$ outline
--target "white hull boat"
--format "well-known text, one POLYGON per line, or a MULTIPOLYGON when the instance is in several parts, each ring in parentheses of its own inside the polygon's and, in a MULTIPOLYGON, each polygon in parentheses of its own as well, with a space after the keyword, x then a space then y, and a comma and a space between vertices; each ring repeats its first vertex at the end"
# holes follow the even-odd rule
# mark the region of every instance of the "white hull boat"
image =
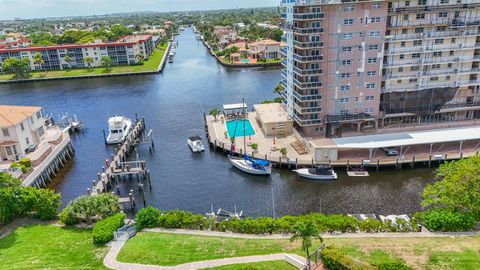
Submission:
POLYGON ((232 165, 241 171, 249 174, 256 175, 270 175, 271 173, 271 168, 269 167, 255 168, 253 162, 249 160, 247 160, 243 158, 234 158, 230 157, 229 160, 232 165))
POLYGON ((300 176, 308 179, 319 180, 335 180, 337 179, 337 175, 331 168, 329 169, 309 168, 306 168, 302 169, 292 170, 295 172, 300 176))
POLYGON ((121 116, 114 116, 116 117, 112 117, 108 120, 109 128, 109 133, 106 139, 106 143, 109 144, 116 144, 123 143, 129 132, 132 127, 132 121, 129 119, 125 117, 121 116))
POLYGON ((205 148, 199 136, 192 136, 194 137, 190 137, 187 139, 187 143, 191 150, 196 153, 205 151, 205 148))

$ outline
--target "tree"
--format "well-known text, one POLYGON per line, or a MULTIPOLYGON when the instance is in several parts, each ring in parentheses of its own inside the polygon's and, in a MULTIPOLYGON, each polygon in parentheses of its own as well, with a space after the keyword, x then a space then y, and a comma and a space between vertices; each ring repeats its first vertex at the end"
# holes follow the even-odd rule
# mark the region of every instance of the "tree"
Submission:
POLYGON ((72 58, 70 54, 66 54, 65 58, 64 56, 64 60, 68 65, 70 69, 71 67, 71 63, 73 59, 72 58))
POLYGON ((109 194, 102 194, 94 196, 82 196, 78 198, 73 201, 64 209, 60 215, 60 221, 68 225, 72 225, 80 221, 84 221, 88 224, 95 220, 100 220, 113 214, 117 213, 119 210, 118 199, 115 195, 109 194))
POLYGON ((217 117, 220 112, 217 108, 212 108, 209 113, 211 115, 214 117, 215 121, 217 120, 217 117))
POLYGON ((273 92, 277 94, 279 94, 285 90, 284 86, 280 83, 279 83, 275 88, 273 92))
POLYGON ((93 67, 91 65, 94 61, 93 57, 86 57, 85 56, 84 61, 88 68, 89 68, 93 67))
POLYGON ((101 58, 101 62, 102 66, 106 67, 110 67, 112 63, 112 59, 108 56, 104 56, 101 58))
POLYGON ((138 63, 143 63, 143 62, 145 58, 142 54, 139 54, 135 55, 135 57, 138 63))
POLYGON ((15 178, 9 174, 5 173, 0 173, 0 188, 11 187, 17 187, 21 185, 21 181, 15 178))
POLYGON ((45 62, 43 58, 43 55, 39 52, 38 52, 33 55, 33 60, 34 64, 40 66, 41 70, 42 69, 44 68, 42 67, 45 62))
POLYGON ((25 58, 20 59, 18 58, 7 58, 3 63, 2 68, 5 73, 12 73, 16 75, 16 77, 21 78, 26 77, 30 70, 30 64, 29 59, 25 58))
POLYGON ((477 220, 480 220, 480 157, 473 157, 469 158, 450 162, 441 165, 436 174, 437 178, 441 181, 426 186, 422 195, 423 199, 421 204, 424 209, 445 209, 466 214, 472 214, 476 216, 477 220))
POLYGON ((117 24, 110 27, 110 31, 119 37, 123 36, 130 35, 133 33, 132 30, 131 30, 124 26, 119 24, 117 24))
POLYGON ((320 234, 319 230, 313 221, 309 220, 303 222, 297 222, 293 227, 293 234, 290 239, 291 242, 298 240, 301 240, 302 243, 301 246, 302 251, 306 252, 308 269, 310 269, 310 258, 309 260, 310 255, 309 251, 312 245, 312 239, 317 239, 323 242, 323 239, 320 234))

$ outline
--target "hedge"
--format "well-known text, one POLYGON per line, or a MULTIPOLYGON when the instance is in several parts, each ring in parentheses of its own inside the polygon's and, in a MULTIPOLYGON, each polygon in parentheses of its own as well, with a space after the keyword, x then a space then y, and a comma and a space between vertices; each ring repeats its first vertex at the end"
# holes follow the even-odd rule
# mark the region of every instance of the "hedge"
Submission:
POLYGON ((367 263, 361 262, 345 254, 341 251, 331 246, 327 246, 326 248, 322 250, 321 255, 322 261, 325 266, 330 270, 373 270, 377 269, 377 268, 367 263))
POLYGON ((113 234, 116 230, 124 225, 124 220, 126 216, 124 213, 118 213, 114 215, 97 222, 93 227, 93 231, 92 233, 94 242, 102 244, 111 241, 113 238, 113 234))
POLYGON ((458 212, 448 209, 443 209, 439 208, 425 211, 418 214, 422 221, 422 224, 430 230, 435 231, 467 231, 472 230, 477 223, 477 220, 474 214, 464 213, 458 212))
POLYGON ((419 226, 414 218, 411 222, 399 221, 395 225, 388 221, 384 223, 382 221, 370 219, 360 221, 355 218, 344 215, 327 215, 318 213, 300 216, 285 216, 275 219, 270 217, 248 218, 240 220, 238 219, 230 219, 219 222, 214 219, 207 218, 202 215, 184 211, 178 210, 167 212, 156 209, 151 207, 147 207, 139 211, 136 216, 136 223, 138 229, 157 227, 168 228, 223 231, 251 234, 267 234, 288 233, 292 233, 292 228, 296 223, 309 220, 313 221, 321 232, 355 232, 359 231, 368 232, 386 232, 409 231, 419 231, 419 226))

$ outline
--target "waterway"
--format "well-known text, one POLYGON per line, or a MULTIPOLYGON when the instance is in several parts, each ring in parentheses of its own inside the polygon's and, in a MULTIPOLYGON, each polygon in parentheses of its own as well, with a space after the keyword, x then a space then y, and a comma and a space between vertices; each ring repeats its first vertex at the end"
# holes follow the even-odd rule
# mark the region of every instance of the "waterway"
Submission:
POLYGON ((126 115, 133 118, 135 113, 146 118, 147 129, 153 129, 157 150, 151 155, 145 145, 139 148, 140 157, 146 160, 152 176, 152 192, 148 192, 147 203, 163 209, 182 209, 200 213, 209 212, 211 203, 216 208, 233 209, 235 205, 248 216, 301 214, 316 211, 328 213, 359 213, 398 214, 409 213, 419 210, 420 194, 426 184, 432 181, 432 171, 428 169, 407 170, 372 173, 370 177, 348 177, 344 171, 338 171, 339 181, 317 183, 304 181, 288 170, 275 170, 270 178, 248 176, 232 168, 224 155, 207 150, 201 155, 191 153, 186 144, 186 137, 198 134, 204 136, 203 113, 214 107, 221 108, 222 104, 240 102, 244 96, 249 105, 276 97, 272 90, 281 79, 280 69, 230 69, 220 66, 195 37, 191 29, 187 29, 178 37, 179 45, 174 63, 166 65, 164 72, 156 75, 56 81, 0 85, 0 104, 37 105, 56 115, 66 112, 78 115, 87 125, 88 129, 73 137, 76 156, 56 180, 54 188, 62 193, 63 201, 67 202, 86 192, 112 150, 103 144, 102 130, 107 128, 108 117, 114 115, 126 115))

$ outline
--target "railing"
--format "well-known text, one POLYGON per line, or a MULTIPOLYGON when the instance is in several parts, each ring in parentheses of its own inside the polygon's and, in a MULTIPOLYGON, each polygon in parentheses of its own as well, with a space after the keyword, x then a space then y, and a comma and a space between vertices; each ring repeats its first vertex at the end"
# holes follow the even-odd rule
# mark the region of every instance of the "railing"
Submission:
POLYGON ((303 95, 299 93, 297 92, 299 91, 293 91, 293 93, 294 97, 298 99, 300 101, 307 101, 322 100, 322 95, 318 94, 312 95, 303 95))
POLYGON ((294 41, 293 44, 293 46, 301 49, 316 48, 320 48, 324 46, 324 45, 323 41, 313 42, 306 42, 294 41))
POLYGON ((299 55, 294 53, 293 56, 294 60, 301 62, 310 62, 323 61, 323 55, 309 56, 301 56, 299 55))
POLYGON ((303 89, 314 88, 322 87, 323 86, 322 82, 301 82, 298 80, 294 78, 293 81, 296 86, 303 89))
POLYGON ((118 229, 114 232, 114 239, 117 241, 125 241, 131 238, 136 235, 137 231, 136 232, 136 227, 133 225, 126 225, 118 229))
POLYGON ((312 75, 316 75, 323 74, 323 70, 318 68, 319 69, 301 69, 297 67, 294 66, 294 72, 301 76, 312 75))
POLYGON ((310 254, 307 259, 307 265, 301 269, 303 270, 307 270, 314 269, 322 263, 321 259, 321 255, 324 248, 325 250, 326 244, 322 244, 322 245, 310 254), (312 266, 312 262, 313 264, 313 269, 312 266))
POLYGON ((293 29, 294 33, 301 34, 306 34, 319 33, 323 33, 324 31, 325 30, 321 27, 305 28, 298 27, 294 27, 293 29))
POLYGON ((293 19, 296 20, 313 20, 324 19, 325 17, 325 13, 321 12, 311 12, 307 13, 298 13, 293 15, 293 19))
POLYGON ((427 39, 431 39, 445 37, 456 37, 471 36, 475 36, 479 34, 480 32, 476 30, 472 30, 464 31, 457 30, 455 31, 444 31, 438 32, 418 33, 407 34, 389 35, 384 38, 388 41, 391 40, 391 41, 400 40, 427 39))
POLYGON ((358 114, 351 114, 331 115, 327 115, 325 118, 326 123, 331 123, 336 122, 347 121, 364 120, 375 119, 379 117, 368 114, 364 113, 360 113, 358 114))

